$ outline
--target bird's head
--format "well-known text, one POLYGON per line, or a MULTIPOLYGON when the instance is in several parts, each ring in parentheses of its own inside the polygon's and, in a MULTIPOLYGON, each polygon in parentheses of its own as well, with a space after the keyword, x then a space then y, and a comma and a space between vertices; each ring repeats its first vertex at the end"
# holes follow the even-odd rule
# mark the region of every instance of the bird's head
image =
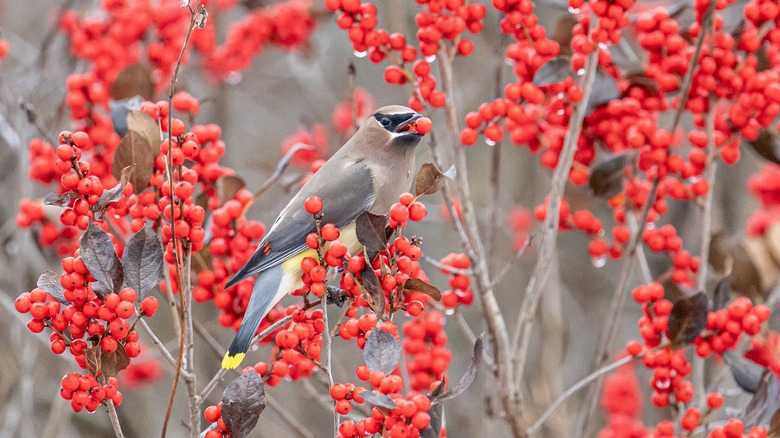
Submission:
POLYGON ((422 115, 407 107, 396 105, 381 107, 373 115, 369 116, 361 127, 361 130, 365 129, 373 135, 381 136, 387 140, 387 144, 394 146, 412 146, 417 145, 427 131, 418 129, 416 122, 424 117, 422 115))

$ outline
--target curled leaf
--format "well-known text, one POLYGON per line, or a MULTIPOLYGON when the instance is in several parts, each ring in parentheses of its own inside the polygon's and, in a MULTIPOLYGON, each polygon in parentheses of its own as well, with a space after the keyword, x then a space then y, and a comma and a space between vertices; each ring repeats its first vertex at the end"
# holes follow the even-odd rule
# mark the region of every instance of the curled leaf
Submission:
POLYGON ((101 360, 102 356, 102 347, 99 345, 95 345, 95 346, 84 349, 84 353, 86 366, 88 372, 94 376, 97 377, 102 368, 102 364, 101 360))
POLYGON ((381 315, 384 313, 385 305, 385 296, 380 282, 375 272, 368 262, 366 263, 363 270, 361 272, 361 279, 360 284, 363 289, 370 297, 373 305, 373 309, 377 315, 381 315))
POLYGON ((255 427, 260 416, 266 405, 266 400, 262 378, 252 369, 251 369, 230 383, 223 393, 222 406, 222 418, 231 437, 238 438, 246 437, 255 427))
POLYGON ((49 205, 63 207, 68 207, 71 201, 72 200, 78 198, 78 194, 72 191, 63 194, 51 193, 47 194, 43 201, 44 205, 49 205))
POLYGON ((404 293, 407 294, 413 292, 420 292, 425 294, 429 296, 435 300, 440 301, 442 296, 440 290, 434 286, 431 285, 418 278, 408 279, 404 284, 404 293))
POLYGON ((673 349, 679 348, 688 344, 694 340, 706 326, 707 318, 707 314, 709 307, 708 299, 704 293, 700 292, 695 295, 677 301, 674 305, 668 319, 668 328, 670 341, 673 349))
POLYGON ((421 167, 416 177, 415 186, 415 195, 419 196, 436 193, 442 188, 448 179, 453 179, 456 173, 454 166, 450 167, 444 174, 432 163, 424 163, 421 167))
POLYGON ((778 384, 778 379, 774 372, 770 370, 765 370, 755 393, 743 410, 741 417, 746 428, 751 428, 756 425, 769 421, 770 417, 778 408, 778 395, 780 387, 778 384))
POLYGON ((472 361, 465 371, 458 383, 449 390, 436 398, 435 402, 442 402, 457 397, 468 389, 474 381, 477 375, 483 356, 483 338, 481 335, 475 343, 473 351, 472 361))
POLYGON ((443 422, 443 404, 438 403, 430 407, 428 411, 430 418, 430 422, 428 426, 421 431, 421 438, 440 438, 441 434, 441 430, 443 422))
POLYGON ((54 297, 58 302, 65 304, 70 304, 64 297, 64 289, 61 285, 59 276, 53 271, 47 270, 40 275, 37 281, 37 286, 54 297))
POLYGON ((401 347, 399 341, 391 334, 377 327, 371 331, 366 341, 363 354, 364 362, 371 371, 380 370, 386 374, 390 373, 395 369, 399 362, 401 357, 401 347))

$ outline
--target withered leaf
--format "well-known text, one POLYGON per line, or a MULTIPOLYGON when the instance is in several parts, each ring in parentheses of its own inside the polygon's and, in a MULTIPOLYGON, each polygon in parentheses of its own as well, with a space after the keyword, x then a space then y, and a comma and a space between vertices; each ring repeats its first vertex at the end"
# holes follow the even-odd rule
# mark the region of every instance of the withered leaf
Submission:
POLYGON ((473 351, 472 361, 457 384, 449 390, 436 398, 435 402, 442 402, 457 397, 468 389, 474 381, 476 377, 483 358, 483 336, 480 336, 475 343, 473 351))
POLYGON ((780 274, 780 267, 773 258, 767 244, 766 236, 749 236, 742 242, 742 246, 747 254, 758 274, 758 289, 762 293, 772 287, 780 274))
POLYGON ((372 391, 365 391, 359 395, 367 402, 371 404, 376 406, 380 406, 389 409, 395 409, 396 407, 395 403, 391 398, 384 394, 380 394, 372 391))
POLYGON ((401 346, 398 340, 391 334, 377 327, 370 332, 365 344, 363 354, 364 362, 371 371, 380 370, 386 374, 391 373, 397 366, 401 358, 401 346))
POLYGON ((260 416, 266 405, 266 400, 262 378, 252 369, 235 379, 228 385, 223 394, 222 417, 226 427, 231 437, 240 438, 247 436, 255 427, 260 416))
POLYGON ((97 377, 102 368, 102 347, 99 345, 95 345, 95 346, 84 349, 84 353, 87 371, 94 376, 97 377))
POLYGON ((713 295, 712 311, 716 311, 726 307, 726 305, 730 302, 732 289, 731 284, 731 280, 730 275, 720 280, 715 287, 713 295))
POLYGON ((708 255, 708 261, 709 263, 717 273, 726 275, 731 272, 733 265, 733 261, 731 251, 734 245, 735 245, 734 240, 729 234, 724 231, 720 231, 712 233, 708 255))
POLYGON ((780 141, 770 131, 763 129, 756 140, 749 142, 750 145, 757 154, 768 161, 778 164, 780 164, 780 141))
POLYGON ((444 174, 432 163, 424 163, 421 167, 416 177, 415 186, 415 195, 419 196, 431 194, 438 192, 444 185, 448 179, 454 179, 456 172, 455 166, 451 166, 444 174))
POLYGON ((216 191, 221 205, 234 198, 235 194, 241 189, 245 187, 245 183, 243 179, 234 175, 225 175, 217 179, 216 184, 216 191))
POLYGON ((570 56, 562 55, 554 58, 548 61, 537 70, 533 77, 533 83, 538 86, 543 86, 562 82, 572 75, 570 56))
POLYGON ((590 97, 587 103, 585 114, 587 116, 598 107, 611 101, 621 97, 616 80, 611 76, 601 71, 598 71, 595 76, 590 97))
POLYGON ((134 192, 137 194, 145 190, 154 171, 154 162, 159 150, 162 139, 158 123, 150 116, 142 111, 135 110, 129 112, 127 117, 128 125, 128 131, 121 141, 116 150, 112 167, 112 173, 117 180, 121 180, 121 173, 123 169, 134 164, 136 166, 130 178, 134 192))
POLYGON ((404 293, 419 292, 423 293, 429 296, 435 300, 440 301, 442 296, 440 290, 434 286, 431 285, 418 278, 408 279, 404 284, 404 293))
POLYGON ((383 315, 385 307, 385 296, 380 282, 375 272, 369 263, 366 263, 361 273, 361 279, 360 284, 363 289, 370 297, 375 311, 377 315, 383 315))
POLYGON ((550 39, 559 43, 561 54, 571 54, 571 40, 573 36, 573 27, 579 23, 573 14, 564 14, 557 24, 553 33, 550 39))
POLYGON ((746 296, 760 296, 762 291, 761 284, 761 277, 757 268, 752 261, 750 256, 742 245, 734 245, 731 249, 731 277, 732 289, 746 296))
POLYGON ((729 368, 736 383, 745 391, 749 393, 755 393, 760 385, 764 368, 750 360, 731 351, 725 351, 722 356, 729 368))
POLYGON ((356 234, 359 242, 363 245, 366 250, 368 264, 373 261, 377 254, 386 249, 387 239, 385 231, 387 223, 387 219, 385 216, 373 214, 369 212, 364 212, 359 215, 356 220, 356 234))
POLYGON ((135 96, 140 96, 147 100, 152 100, 154 97, 154 84, 152 78, 152 71, 151 67, 145 64, 135 63, 124 68, 117 76, 110 89, 110 94, 113 99, 118 100, 131 98, 135 96))
POLYGON ((119 342, 117 349, 112 352, 108 352, 102 351, 101 358, 101 369, 106 376, 114 377, 122 370, 126 368, 130 364, 130 360, 123 345, 119 342))
POLYGON ((54 297, 58 302, 65 304, 70 304, 64 297, 64 289, 61 285, 59 276, 53 271, 47 270, 40 275, 37 281, 37 286, 54 297))
POLYGON ((773 224, 769 225, 764 235, 764 240, 768 253, 775 265, 780 266, 780 222, 774 222, 773 224))
POLYGON ((68 207, 71 201, 72 200, 78 198, 78 194, 72 191, 61 194, 55 193, 51 193, 47 194, 43 201, 44 205, 49 205, 63 207, 68 207))
POLYGON ((624 170, 631 160, 635 156, 635 152, 624 152, 612 156, 597 164, 592 170, 588 182, 590 188, 595 196, 605 198, 611 198, 620 193, 623 189, 624 181, 623 174, 624 170))
POLYGON ((761 378, 761 380, 755 393, 744 409, 741 417, 745 425, 746 429, 752 428, 754 426, 767 421, 769 416, 773 414, 778 408, 778 393, 780 388, 776 374, 770 370, 765 370, 761 378))
POLYGON ((138 292, 138 301, 142 300, 149 291, 157 286, 162 273, 163 259, 163 251, 160 241, 155 233, 147 224, 141 229, 130 237, 123 252, 122 263, 125 284, 138 292))
POLYGON ((121 172, 119 181, 117 185, 111 189, 105 190, 96 203, 92 208, 96 220, 101 218, 111 203, 119 201, 122 197, 123 191, 129 181, 136 164, 132 164, 124 168, 121 172))
POLYGON ((780 409, 777 409, 770 419, 770 425, 768 433, 768 437, 772 438, 780 436, 780 409))
POLYGON ((671 345, 674 349, 679 348, 688 344, 694 340, 706 326, 707 318, 707 314, 709 307, 708 299, 704 293, 700 292, 695 295, 676 301, 671 312, 668 319, 668 328, 671 345))
POLYGON ((87 230, 80 240, 81 257, 89 272, 96 280, 109 290, 118 291, 121 287, 123 283, 123 274, 121 264, 110 238, 107 233, 90 221, 87 230))

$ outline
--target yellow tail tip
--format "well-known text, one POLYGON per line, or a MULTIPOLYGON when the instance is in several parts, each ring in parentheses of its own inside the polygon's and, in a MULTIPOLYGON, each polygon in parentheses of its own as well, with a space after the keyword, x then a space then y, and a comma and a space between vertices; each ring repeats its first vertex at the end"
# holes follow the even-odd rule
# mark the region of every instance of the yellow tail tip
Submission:
POLYGON ((226 353, 222 361, 222 368, 227 369, 234 369, 238 367, 241 363, 245 357, 245 353, 238 353, 234 355, 230 355, 229 353, 226 353))

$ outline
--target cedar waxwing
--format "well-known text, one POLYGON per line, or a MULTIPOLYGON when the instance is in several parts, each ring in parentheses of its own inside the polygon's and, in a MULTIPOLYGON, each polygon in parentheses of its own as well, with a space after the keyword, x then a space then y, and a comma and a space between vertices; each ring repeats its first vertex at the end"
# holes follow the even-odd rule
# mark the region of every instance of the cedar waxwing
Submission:
POLYGON ((423 116, 404 106, 385 106, 367 118, 356 132, 305 184, 281 212, 251 258, 226 284, 227 288, 252 275, 259 273, 241 325, 222 362, 222 368, 233 369, 240 365, 263 317, 287 294, 302 286, 301 261, 306 257, 317 257, 316 251, 307 247, 305 242, 307 235, 316 231, 315 220, 304 209, 304 201, 311 196, 318 196, 323 202, 323 223, 334 223, 340 230, 340 240, 347 246, 351 255, 362 249, 356 235, 355 219, 366 211, 385 216, 401 194, 408 190, 413 179, 415 148, 423 136, 415 128, 415 121, 423 116))

